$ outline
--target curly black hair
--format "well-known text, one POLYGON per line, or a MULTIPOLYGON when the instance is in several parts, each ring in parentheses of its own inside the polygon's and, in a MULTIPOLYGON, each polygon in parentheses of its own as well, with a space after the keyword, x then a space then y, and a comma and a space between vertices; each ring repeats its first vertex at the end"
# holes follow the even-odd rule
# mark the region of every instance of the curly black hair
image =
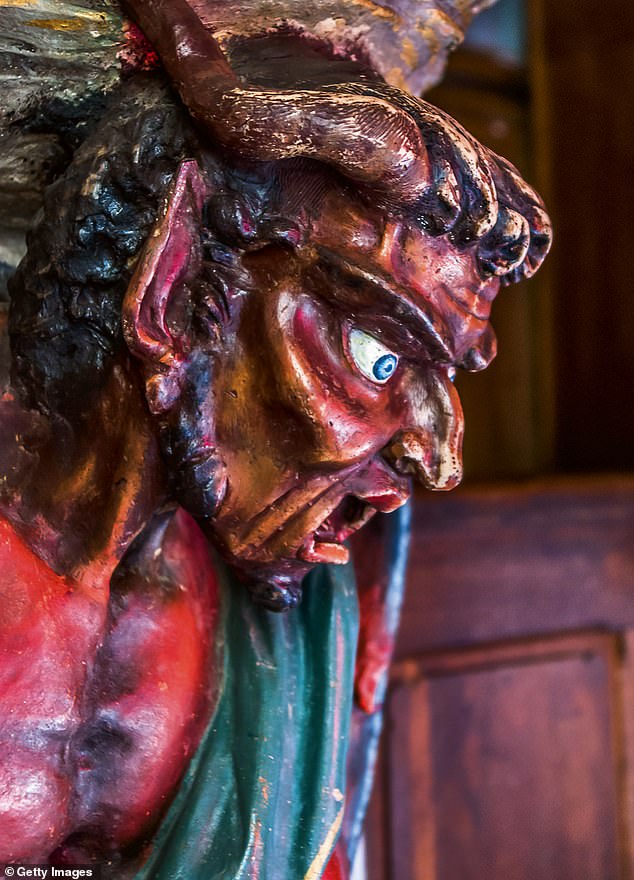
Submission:
POLYGON ((69 167, 45 192, 44 203, 27 238, 27 252, 8 284, 11 301, 9 326, 13 358, 13 380, 31 405, 63 414, 73 412, 86 395, 98 388, 108 364, 121 344, 121 303, 139 250, 154 223, 161 198, 181 158, 191 150, 194 139, 189 119, 168 87, 154 77, 138 77, 113 98, 100 125, 77 150, 69 167))

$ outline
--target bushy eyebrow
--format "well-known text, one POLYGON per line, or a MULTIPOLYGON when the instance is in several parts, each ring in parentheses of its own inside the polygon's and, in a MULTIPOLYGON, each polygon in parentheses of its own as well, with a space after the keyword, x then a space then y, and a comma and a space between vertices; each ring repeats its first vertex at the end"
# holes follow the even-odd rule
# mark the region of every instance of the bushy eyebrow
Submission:
POLYGON ((322 276, 326 276, 329 282, 325 291, 319 291, 339 306, 359 307, 359 291, 363 293, 363 305, 370 308, 377 317, 387 317, 396 329, 403 348, 407 348, 414 355, 424 353, 427 358, 442 363, 454 363, 455 355, 450 341, 451 337, 440 317, 435 322, 426 311, 413 303, 397 285, 391 284, 388 280, 344 259, 335 252, 323 247, 316 247, 320 257, 317 269, 322 276))

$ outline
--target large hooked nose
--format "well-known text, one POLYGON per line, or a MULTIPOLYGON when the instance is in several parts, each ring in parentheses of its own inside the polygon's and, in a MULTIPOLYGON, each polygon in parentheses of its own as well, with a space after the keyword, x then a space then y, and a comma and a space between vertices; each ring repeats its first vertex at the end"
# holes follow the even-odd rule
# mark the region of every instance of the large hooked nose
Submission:
POLYGON ((423 378, 412 381, 407 393, 409 408, 403 428, 397 432, 381 453, 397 472, 412 475, 430 489, 438 491, 447 491, 458 485, 462 478, 462 444, 464 424, 462 409, 458 395, 448 375, 443 371, 431 371, 423 378))

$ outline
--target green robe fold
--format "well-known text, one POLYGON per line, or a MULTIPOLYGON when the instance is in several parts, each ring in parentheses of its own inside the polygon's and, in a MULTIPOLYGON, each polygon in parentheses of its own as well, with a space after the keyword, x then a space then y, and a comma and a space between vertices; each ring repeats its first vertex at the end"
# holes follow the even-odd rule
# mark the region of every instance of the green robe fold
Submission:
POLYGON ((224 565, 218 565, 224 638, 224 680, 215 713, 174 800, 153 841, 151 855, 133 880, 316 880, 321 877, 336 842, 343 815, 346 762, 358 627, 357 590, 351 566, 321 566, 306 578, 302 606, 286 614, 275 614, 253 605, 244 586, 236 583, 224 565))

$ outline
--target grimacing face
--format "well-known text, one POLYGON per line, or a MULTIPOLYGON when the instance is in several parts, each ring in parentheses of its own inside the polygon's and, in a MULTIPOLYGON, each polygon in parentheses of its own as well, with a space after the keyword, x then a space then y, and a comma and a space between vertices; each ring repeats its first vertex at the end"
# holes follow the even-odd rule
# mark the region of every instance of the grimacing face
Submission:
POLYGON ((271 244, 242 257, 252 280, 250 292, 234 297, 221 337, 205 352, 198 349, 187 352, 189 363, 215 361, 211 371, 194 370, 196 388, 180 394, 196 400, 192 443, 199 450, 213 445, 215 458, 224 464, 224 482, 212 515, 201 518, 203 527, 231 564, 261 588, 255 594, 271 608, 294 604, 302 577, 318 562, 346 563, 349 554, 344 540, 379 511, 390 512, 405 503, 411 493, 411 476, 432 489, 452 489, 461 479, 462 410, 453 382, 456 366, 486 338, 489 351, 480 360, 493 357, 488 320, 491 302, 499 288, 499 279, 482 280, 478 274, 474 249, 457 250, 446 237, 432 237, 413 224, 352 203, 342 210, 341 199, 325 200, 307 245, 295 250, 271 244))

